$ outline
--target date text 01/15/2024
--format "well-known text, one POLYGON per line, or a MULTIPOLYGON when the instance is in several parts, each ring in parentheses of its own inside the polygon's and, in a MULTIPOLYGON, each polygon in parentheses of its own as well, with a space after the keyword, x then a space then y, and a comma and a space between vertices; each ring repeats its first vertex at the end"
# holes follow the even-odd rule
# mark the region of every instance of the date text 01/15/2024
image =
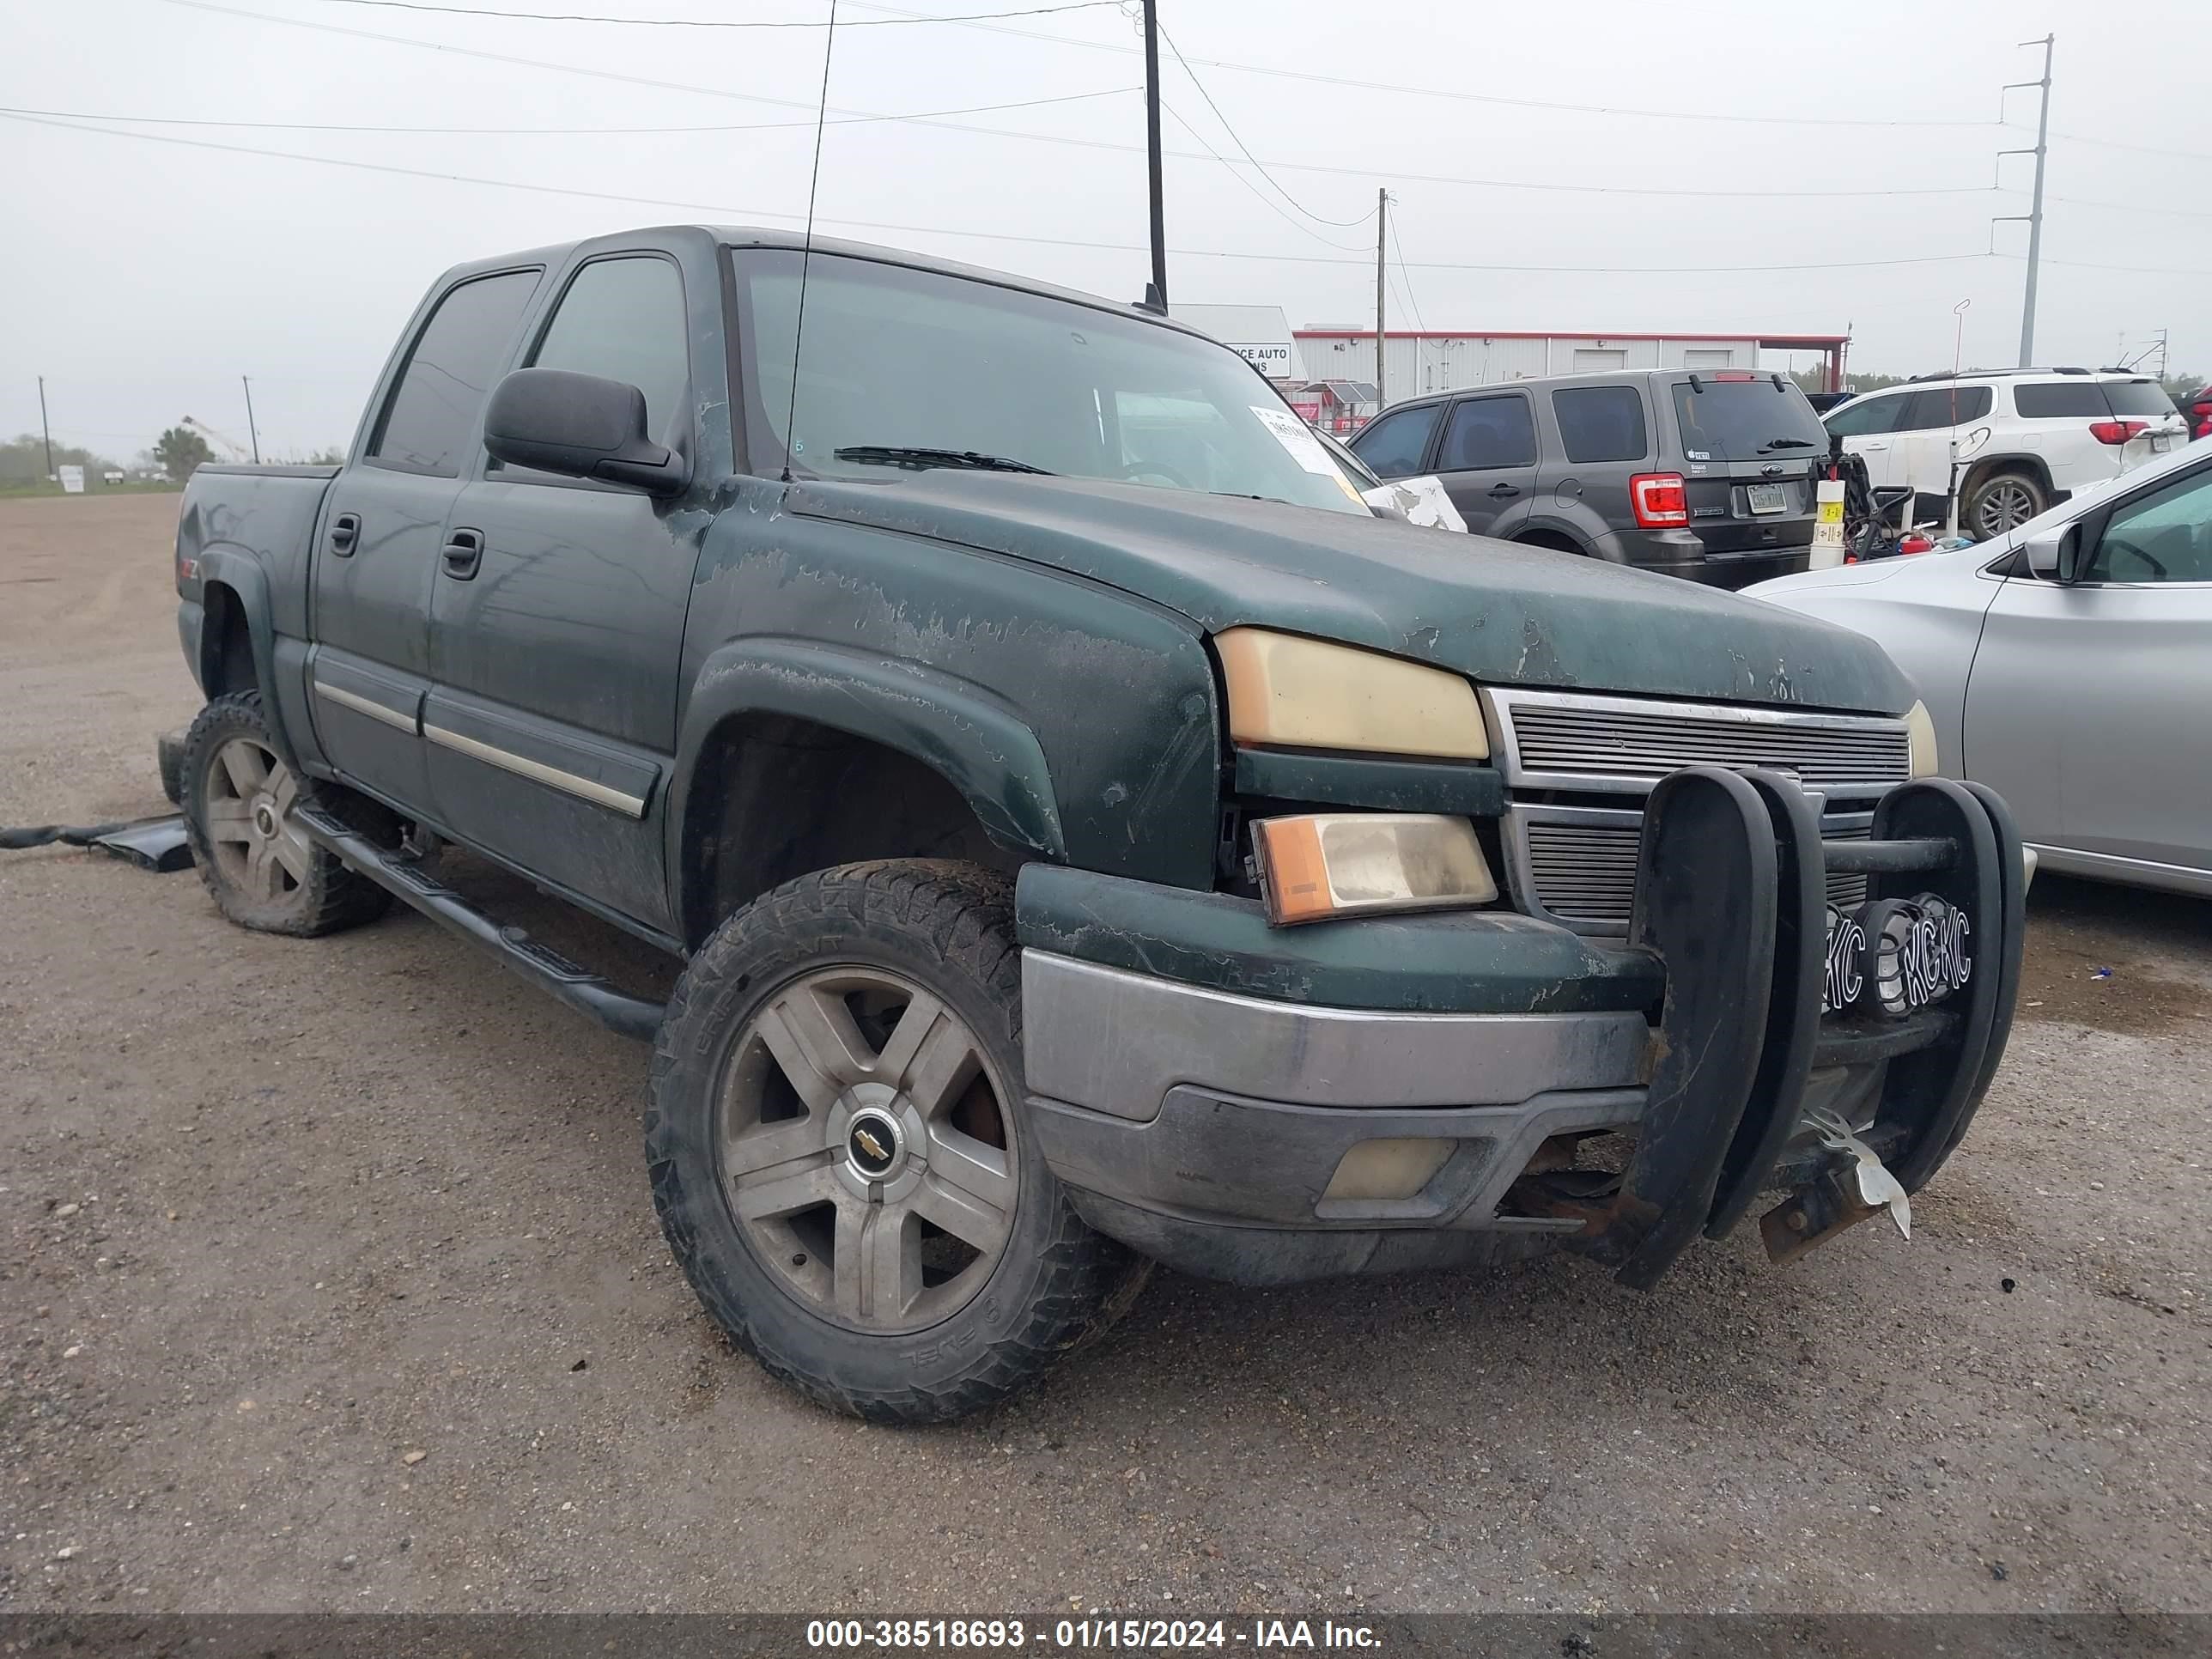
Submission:
POLYGON ((1258 1620, 1240 1629, 1222 1620, 1112 1619, 1094 1616, 1030 1623, 1017 1620, 834 1620, 809 1621, 805 1638, 810 1649, 832 1650, 1016 1650, 1032 1647, 1063 1650, 1174 1650, 1246 1647, 1257 1651, 1374 1649, 1382 1644, 1371 1626, 1319 1620, 1258 1620))

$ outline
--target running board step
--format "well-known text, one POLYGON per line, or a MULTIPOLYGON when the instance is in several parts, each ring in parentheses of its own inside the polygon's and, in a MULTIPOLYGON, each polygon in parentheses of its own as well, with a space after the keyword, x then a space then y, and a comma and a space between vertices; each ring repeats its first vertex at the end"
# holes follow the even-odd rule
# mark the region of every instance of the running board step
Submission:
POLYGON ((295 816, 311 841, 423 915, 481 946, 521 978, 623 1036, 646 1042, 655 1040, 665 1005, 620 993, 601 976, 532 938, 521 927, 502 926, 410 860, 386 849, 325 809, 303 805, 295 807, 295 816))

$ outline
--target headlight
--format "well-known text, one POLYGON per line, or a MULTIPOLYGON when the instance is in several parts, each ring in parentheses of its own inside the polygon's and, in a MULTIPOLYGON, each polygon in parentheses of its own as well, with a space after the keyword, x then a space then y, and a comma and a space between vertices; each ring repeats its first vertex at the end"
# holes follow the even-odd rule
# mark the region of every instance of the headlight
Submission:
POLYGON ((1910 742, 1910 775, 1916 778, 1936 775, 1940 769, 1936 733, 1931 717, 1923 702, 1917 701, 1905 716, 1910 742))
POLYGON ((1239 743, 1471 760, 1488 758, 1488 739, 1472 684, 1457 674, 1358 648, 1249 628, 1237 628, 1216 635, 1215 642, 1224 672, 1231 738, 1239 743))
POLYGON ((1479 905, 1494 902, 1498 892, 1470 823, 1466 818, 1418 814, 1349 813, 1267 818, 1252 826, 1261 885, 1269 922, 1279 927, 1349 915, 1479 905))

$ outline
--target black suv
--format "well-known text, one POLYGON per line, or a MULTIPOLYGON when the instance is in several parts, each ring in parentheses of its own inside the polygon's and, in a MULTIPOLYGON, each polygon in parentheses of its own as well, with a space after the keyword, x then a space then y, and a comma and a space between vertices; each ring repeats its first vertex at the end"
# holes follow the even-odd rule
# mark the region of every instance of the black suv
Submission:
POLYGON ((1828 451, 1827 435, 1802 391, 1785 375, 1745 370, 1671 369, 1536 379, 1424 397, 1386 410, 1352 440, 1352 448, 1382 478, 1437 474, 1473 533, 1570 550, 1730 588, 1805 568, 1814 523, 1813 464, 1828 451))

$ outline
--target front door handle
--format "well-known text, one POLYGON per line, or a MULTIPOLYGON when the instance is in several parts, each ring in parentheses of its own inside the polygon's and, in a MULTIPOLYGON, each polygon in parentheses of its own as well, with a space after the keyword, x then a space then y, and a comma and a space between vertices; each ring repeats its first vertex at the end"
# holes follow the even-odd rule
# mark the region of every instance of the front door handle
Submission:
POLYGON ((351 556, 358 544, 361 527, 360 516, 351 512, 337 514, 331 522, 328 535, 328 544, 334 556, 341 557, 351 556))
POLYGON ((477 573, 483 550, 484 540, 482 532, 473 529, 456 528, 449 531, 447 539, 442 550, 442 562, 446 574, 458 580, 471 580, 477 573))
POLYGON ((1492 485, 1486 493, 1493 499, 1504 499, 1516 495, 1520 493, 1518 487, 1501 482, 1492 485))

